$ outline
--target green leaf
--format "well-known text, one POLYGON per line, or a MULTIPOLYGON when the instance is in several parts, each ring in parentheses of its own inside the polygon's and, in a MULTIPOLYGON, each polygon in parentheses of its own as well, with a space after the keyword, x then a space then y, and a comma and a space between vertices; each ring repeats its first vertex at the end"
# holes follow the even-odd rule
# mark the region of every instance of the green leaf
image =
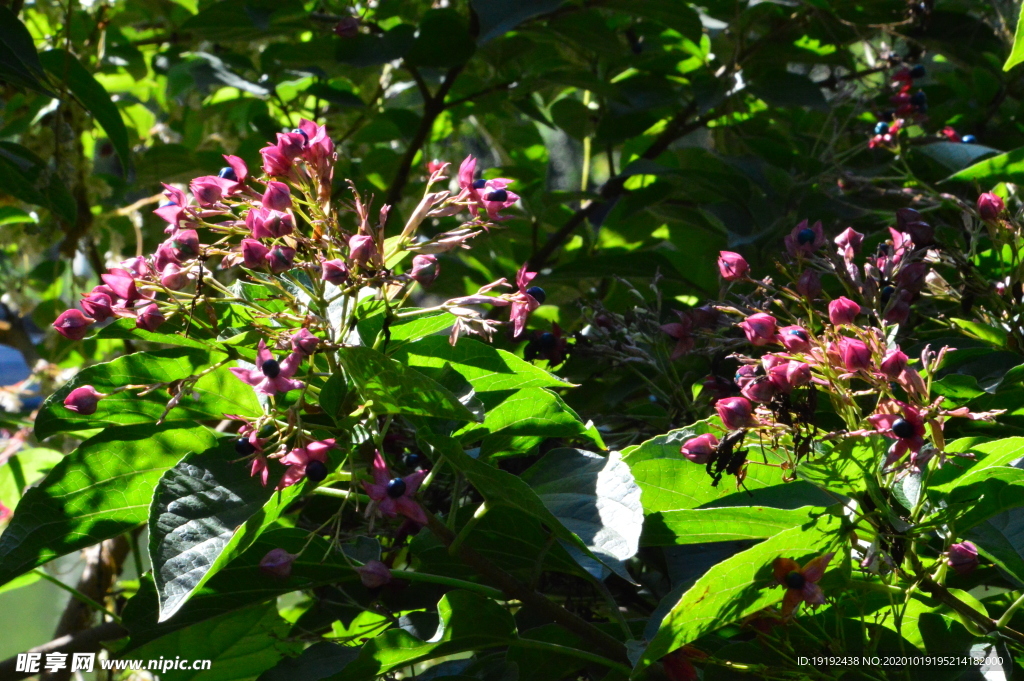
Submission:
POLYGON ((771 564, 776 557, 791 558, 802 564, 807 560, 827 553, 838 538, 839 520, 828 514, 819 518, 808 527, 797 527, 781 532, 761 543, 718 564, 699 579, 687 590, 665 618, 634 668, 634 678, 638 678, 643 669, 675 649, 725 625, 739 620, 782 599, 785 590, 765 588, 773 581, 771 564))
POLYGON ((494 601, 473 593, 456 590, 445 594, 437 604, 439 620, 437 631, 429 641, 422 640, 402 629, 391 629, 365 643, 356 659, 337 671, 331 678, 336 681, 370 681, 395 669, 450 655, 508 645, 516 636, 515 623, 509 611, 494 601))
POLYGON ((476 46, 470 34, 464 17, 453 8, 427 10, 420 21, 415 41, 404 57, 410 63, 419 67, 449 68, 463 64, 473 55, 476 46))
POLYGON ((641 494, 628 465, 623 462, 619 453, 613 452, 606 457, 579 449, 561 448, 551 451, 524 473, 522 478, 536 493, 546 508, 567 528, 578 536, 595 556, 631 581, 622 563, 635 555, 639 547, 639 538, 644 525, 644 515, 640 500, 641 494))
POLYGON ((805 76, 787 71, 782 71, 773 69, 760 74, 750 84, 750 91, 773 106, 782 107, 807 107, 813 110, 827 111, 829 107, 818 85, 805 76))
POLYGON ((206 450, 216 443, 214 436, 204 427, 183 428, 179 423, 167 423, 160 426, 150 424, 112 427, 85 441, 72 453, 59 462, 39 485, 30 489, 18 504, 9 526, 0 538, 0 584, 51 559, 84 548, 132 529, 146 521, 154 488, 162 474, 188 453, 206 450))
POLYGON ((1003 182, 1019 183, 1024 181, 1024 146, 978 162, 948 177, 944 182, 954 181, 969 182, 976 182, 987 187, 1003 182))
POLYGON ((974 321, 956 318, 952 318, 951 321, 970 336, 986 342, 998 348, 1005 348, 1007 341, 1007 332, 1000 328, 974 321))
POLYGON ((133 658, 158 662, 162 660, 174 661, 185 653, 193 660, 210 660, 210 668, 203 670, 186 670, 170 669, 157 674, 164 681, 249 681, 273 666, 288 655, 298 653, 303 646, 300 642, 288 640, 290 624, 278 614, 276 603, 270 602, 223 615, 179 630, 153 641, 130 653, 133 658))
POLYGON ((227 439, 211 449, 187 457, 163 474, 154 493, 149 522, 149 552, 160 604, 159 622, 172 617, 190 597, 226 563, 225 548, 239 541, 246 522, 269 501, 274 492, 272 486, 265 487, 258 478, 250 476, 248 462, 234 462, 233 440, 227 439))
POLYGON ((999 154, 1000 150, 977 144, 966 144, 958 142, 938 141, 918 147, 920 152, 938 162, 950 170, 955 172, 967 168, 981 159, 993 155, 999 154))
POLYGON ((996 515, 986 522, 980 523, 966 531, 963 536, 974 543, 985 558, 989 559, 1012 576, 1018 584, 1024 586, 1024 512, 1020 509, 1013 509, 996 515))
MULTIPOLYGON (((154 422, 163 415, 170 396, 164 388, 140 397, 134 389, 111 394, 100 401, 94 415, 80 415, 63 407, 63 401, 71 391, 80 386, 91 385, 100 393, 109 393, 122 386, 167 383, 196 375, 214 363, 226 360, 228 356, 201 348, 179 347, 124 356, 110 362, 91 366, 78 373, 65 385, 46 399, 35 422, 36 437, 41 440, 55 433, 81 430, 112 425, 154 422)), ((258 415, 262 410, 252 388, 238 380, 230 371, 228 366, 223 366, 201 378, 168 415, 167 419, 219 419, 226 413, 245 415, 258 415)))
POLYGON ((525 21, 537 16, 555 11, 563 4, 563 0, 471 0, 471 6, 477 15, 479 23, 479 36, 476 42, 483 44, 513 29, 525 21))
POLYGON ((396 360, 415 368, 429 376, 435 375, 431 371, 441 371, 446 363, 450 365, 467 379, 477 392, 516 390, 524 388, 569 387, 573 385, 510 353, 469 338, 461 338, 455 346, 451 345, 446 337, 429 336, 415 342, 402 346, 390 355, 396 360))
MULTIPOLYGON (((993 466, 971 472, 958 480, 956 486, 946 497, 947 507, 941 513, 952 517, 958 532, 963 532, 997 514, 1010 509, 1024 505, 1024 470, 1007 466, 993 466)), ((941 497, 929 488, 928 493, 930 497, 941 497)))
POLYGON ((0 503, 10 508, 14 508, 22 496, 23 490, 39 481, 63 459, 64 455, 57 451, 45 448, 22 449, 8 459, 5 465, 0 466, 0 503))
POLYGON ((945 466, 932 472, 928 486, 928 495, 939 494, 945 495, 949 493, 971 474, 990 468, 1007 466, 1024 456, 1024 437, 1013 437, 993 441, 986 438, 962 438, 946 444, 946 453, 970 453, 973 458, 959 457, 955 459, 956 466, 945 466))
POLYGON ((1006 61, 1003 66, 1003 71, 1008 71, 1020 63, 1024 61, 1024 6, 1022 6, 1020 15, 1018 19, 1011 51, 1006 61))
POLYGON ((530 435, 548 437, 570 437, 583 434, 586 430, 578 415, 556 394, 549 390, 538 388, 527 388, 523 390, 482 393, 481 398, 487 411, 482 424, 470 424, 452 435, 464 442, 474 442, 484 437, 498 434, 509 437, 530 435))
POLYGON ((66 222, 74 222, 77 214, 77 208, 74 200, 59 174, 53 171, 44 161, 23 146, 10 142, 0 142, 0 191, 20 199, 25 202, 45 207, 66 222))
MULTIPOLYGON (((465 453, 454 439, 432 433, 425 424, 417 423, 417 435, 423 449, 432 453, 432 458, 437 465, 443 459, 464 475, 490 505, 503 505, 518 509, 532 516, 544 524, 569 547, 573 547, 591 560, 598 560, 582 539, 568 529, 545 505, 534 490, 520 477, 496 468, 465 453)), ((591 564, 582 566, 597 577, 602 572, 591 564)))
POLYGON ((276 34, 305 26, 305 13, 302 4, 294 0, 223 0, 207 5, 198 13, 191 17, 182 24, 181 29, 196 38, 220 41, 247 41, 263 39, 276 34))
POLYGON ((337 61, 356 67, 376 66, 402 58, 414 43, 416 28, 408 24, 399 24, 382 34, 360 34, 338 41, 335 56, 337 61))
POLYGON ((337 644, 327 641, 322 641, 307 648, 297 657, 283 659, 274 667, 265 671, 257 681, 294 681, 299 678, 303 681, 320 681, 329 677, 338 670, 342 669, 357 658, 359 654, 359 648, 337 644))
POLYGON ((406 365, 367 347, 346 347, 339 352, 339 359, 345 370, 357 387, 364 401, 373 401, 374 412, 380 414, 401 414, 427 416, 465 421, 472 421, 478 418, 449 391, 440 384, 406 365))
POLYGON ((97 123, 103 128, 121 161, 123 170, 127 171, 131 164, 127 129, 119 111, 104 88, 82 65, 75 56, 61 49, 53 49, 39 55, 42 65, 48 72, 65 85, 83 106, 90 112, 97 123))
POLYGON ((649 514, 644 524, 641 545, 648 546, 684 545, 771 537, 784 530, 813 521, 815 515, 822 512, 821 507, 804 507, 796 509, 782 509, 760 506, 734 506, 736 507, 669 510, 649 514))
POLYGON ((692 7, 677 0, 643 0, 643 2, 635 2, 631 0, 605 0, 600 6, 634 16, 659 22, 675 30, 695 43, 699 43, 703 32, 703 28, 699 14, 692 7))
MULTIPOLYGON (((176 630, 298 590, 333 584, 345 587, 358 584, 359 578, 344 557, 320 536, 311 536, 307 530, 276 527, 263 532, 249 547, 204 584, 172 618, 163 622, 157 622, 158 600, 153 580, 148 577, 142 580, 138 593, 130 599, 123 612, 123 621, 131 636, 128 649, 133 649, 176 630), (293 563, 290 577, 282 579, 265 574, 259 569, 259 562, 269 551, 279 547, 294 554, 303 553, 293 563)), ((345 553, 354 554, 352 545, 344 545, 345 553)))
POLYGON ((49 89, 41 82, 45 77, 31 34, 16 14, 7 7, 0 5, 0 79, 21 87, 33 89, 39 92, 53 96, 49 89))

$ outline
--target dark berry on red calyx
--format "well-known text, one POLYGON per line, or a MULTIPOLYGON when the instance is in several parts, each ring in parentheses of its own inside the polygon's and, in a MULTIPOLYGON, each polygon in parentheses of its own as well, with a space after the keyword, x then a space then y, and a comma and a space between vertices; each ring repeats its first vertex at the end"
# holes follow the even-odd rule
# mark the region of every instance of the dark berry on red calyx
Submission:
POLYGON ((910 101, 914 106, 921 107, 927 105, 927 96, 924 91, 917 91, 911 95, 910 101))
POLYGON ((159 203, 159 207, 163 207, 175 205, 179 205, 175 202, 170 200, 164 200, 159 203))
POLYGON ((880 297, 881 303, 883 307, 888 304, 895 290, 893 286, 886 286, 881 290, 880 297))
POLYGON ((969 134, 962 136, 961 141, 966 144, 972 144, 976 143, 976 136, 969 134))
POLYGON ((900 439, 907 439, 913 437, 915 433, 915 430, 912 424, 906 420, 901 418, 895 421, 892 426, 893 433, 900 439))
POLYGON ((874 129, 874 135, 881 135, 886 134, 889 130, 889 125, 884 122, 878 122, 874 129))
POLYGON ((262 368, 262 373, 267 377, 272 379, 277 377, 280 373, 280 364, 275 359, 270 359, 263 363, 262 368))
POLYGON ((308 134, 304 131, 301 129, 297 128, 290 131, 293 133, 302 135, 306 143, 309 141, 308 134))
POLYGON ((895 116, 895 110, 885 110, 882 115, 882 120, 888 121, 892 121, 895 116))
POLYGON ((535 299, 538 303, 543 304, 546 299, 546 293, 541 287, 537 286, 532 286, 526 290, 526 293, 535 299))
POLYGON ((499 202, 504 202, 508 200, 508 195, 506 190, 502 189, 499 189, 489 193, 484 197, 486 201, 499 202))
POLYGON ((475 189, 483 189, 486 185, 486 179, 478 179, 473 182, 472 187, 475 189))
POLYGON ((421 453, 409 452, 403 458, 403 463, 406 468, 415 469, 423 463, 424 459, 421 453))
POLYGON ((324 480, 328 474, 328 470, 325 464, 316 460, 312 460, 306 466, 306 477, 310 480, 318 483, 324 480))
POLYGON ((553 349, 557 342, 557 340, 552 332, 545 332, 538 338, 538 344, 542 351, 547 351, 553 349))
POLYGON ((795 336, 802 340, 806 341, 810 340, 808 334, 802 329, 792 329, 787 332, 790 335, 795 336))
POLYGON ((386 492, 387 496, 393 499, 396 499, 404 495, 407 489, 406 482, 401 478, 397 477, 392 479, 387 483, 386 492))
POLYGON ((812 243, 815 239, 815 232, 810 228, 804 228, 799 232, 797 236, 797 240, 798 244, 802 245, 806 245, 812 243))
POLYGON ((924 65, 918 64, 913 66, 910 72, 911 78, 918 79, 924 77, 926 74, 926 69, 924 65))
POLYGON ((218 172, 218 176, 221 178, 237 182, 238 178, 236 173, 233 168, 229 167, 224 167, 218 172))
POLYGON ((804 575, 797 571, 792 571, 787 574, 784 580, 787 587, 794 589, 802 589, 806 583, 806 579, 804 575))
POLYGON ((248 438, 238 438, 234 444, 235 451, 241 456, 246 456, 250 455, 256 451, 255 447, 248 438))

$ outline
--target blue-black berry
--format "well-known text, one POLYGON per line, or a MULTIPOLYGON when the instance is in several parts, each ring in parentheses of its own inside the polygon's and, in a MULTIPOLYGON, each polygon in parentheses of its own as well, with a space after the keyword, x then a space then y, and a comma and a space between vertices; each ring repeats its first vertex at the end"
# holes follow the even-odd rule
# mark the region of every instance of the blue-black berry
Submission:
POLYGON ((806 245, 812 243, 815 239, 815 232, 810 228, 804 228, 799 232, 797 236, 797 240, 798 244, 802 245, 806 245))
POLYGON ((173 205, 179 205, 175 202, 170 200, 164 200, 159 203, 160 208, 173 205))
POLYGON ((924 91, 919 90, 911 95, 910 103, 917 107, 921 107, 926 106, 927 102, 927 97, 924 91))
POLYGON ((801 573, 796 571, 792 571, 787 574, 784 580, 787 587, 794 589, 802 589, 806 583, 806 577, 801 573))
POLYGON ((892 426, 893 433, 900 439, 907 439, 913 437, 915 433, 915 430, 912 424, 906 420, 901 418, 895 421, 892 426))
POLYGON ((305 142, 308 143, 309 139, 308 134, 304 131, 301 129, 297 128, 291 130, 292 133, 301 134, 304 138, 305 142))
POLYGON ((786 334, 795 336, 802 340, 807 341, 810 339, 806 331, 800 328, 794 329, 789 329, 786 334))
POLYGON ((526 290, 526 293, 535 299, 538 303, 543 304, 546 299, 546 295, 545 290, 538 286, 532 286, 526 290))
POLYGON ((271 359, 264 362, 261 369, 263 374, 267 377, 272 379, 277 377, 280 373, 280 365, 277 360, 271 359))
POLYGON ((549 332, 545 332, 538 338, 538 345, 542 351, 549 351, 555 348, 557 340, 553 333, 549 332))
POLYGON ((976 143, 976 136, 969 134, 963 135, 961 139, 962 143, 971 144, 976 143))
POLYGON ((917 64, 911 68, 910 74, 912 78, 917 79, 924 77, 926 74, 926 70, 925 66, 921 64, 917 64))
POLYGON ((506 190, 502 189, 498 189, 489 193, 484 197, 486 201, 500 202, 504 202, 508 200, 508 195, 506 190))
POLYGON ((256 451, 255 447, 248 438, 243 437, 235 440, 234 447, 235 451, 241 456, 247 456, 252 454, 256 451))
POLYGON ((409 452, 404 455, 403 460, 404 466, 409 469, 414 469, 420 466, 424 462, 424 457, 419 452, 409 452))
POLYGON ((238 181, 237 175, 233 168, 229 167, 224 167, 218 172, 218 176, 225 179, 232 181, 238 181))
POLYGON ((894 287, 890 285, 891 286, 885 286, 881 291, 880 299, 883 307, 887 305, 892 296, 894 292, 894 287))
POLYGON ((401 477, 397 477, 390 480, 387 485, 386 490, 387 496, 393 499, 396 499, 404 495, 407 489, 406 483, 401 477))
POLYGON ((305 467, 306 477, 310 480, 318 483, 324 480, 328 474, 328 470, 325 464, 317 460, 311 460, 305 467))
POLYGON ((473 182, 472 186, 476 189, 483 189, 486 185, 486 179, 478 179, 473 182))
POLYGON ((889 124, 881 121, 876 124, 874 131, 874 135, 881 135, 886 134, 889 130, 889 124))

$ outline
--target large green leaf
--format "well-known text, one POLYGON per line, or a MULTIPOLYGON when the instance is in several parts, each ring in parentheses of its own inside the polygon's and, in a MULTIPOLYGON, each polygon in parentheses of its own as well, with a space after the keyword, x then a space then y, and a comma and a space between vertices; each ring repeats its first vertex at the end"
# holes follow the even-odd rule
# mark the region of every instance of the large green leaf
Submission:
POLYGON ((838 539, 839 520, 832 515, 819 517, 812 525, 786 530, 747 550, 739 553, 716 565, 689 588, 667 615, 635 666, 634 678, 638 678, 643 669, 670 652, 712 631, 781 600, 785 590, 765 588, 773 581, 771 565, 776 557, 789 557, 801 563, 811 558, 827 553, 838 539))
POLYGON ((1024 510, 1016 508, 996 515, 985 522, 979 523, 965 532, 963 536, 974 543, 982 554, 1012 576, 1018 584, 1024 586, 1024 510))
POLYGON ((328 584, 358 584, 359 578, 342 555, 332 549, 325 539, 298 528, 274 527, 259 535, 251 545, 199 588, 173 618, 158 623, 158 599, 153 580, 148 577, 141 581, 139 592, 130 599, 123 613, 123 621, 131 636, 128 649, 132 649, 182 628, 298 590, 309 589, 328 584), (290 576, 283 580, 266 574, 259 569, 259 562, 270 550, 279 548, 301 556, 294 560, 290 576))
MULTIPOLYGON (((96 413, 86 416, 70 411, 63 406, 63 401, 72 390, 80 386, 91 385, 100 392, 107 393, 127 385, 146 385, 168 383, 199 374, 212 363, 225 360, 226 355, 195 347, 179 347, 124 356, 107 363, 91 366, 78 373, 65 385, 48 397, 41 408, 35 424, 36 438, 43 439, 55 433, 81 430, 110 425, 154 422, 163 415, 170 396, 165 390, 157 390, 141 397, 133 390, 122 391, 100 400, 96 413)), ((238 380, 230 371, 228 366, 223 366, 201 378, 189 392, 168 415, 167 419, 220 419, 224 413, 255 415, 262 411, 252 388, 238 380)))
POLYGON ((956 466, 945 466, 933 472, 929 480, 928 489, 929 494, 946 494, 962 484, 969 475, 990 468, 1007 466, 1024 456, 1024 437, 1014 437, 991 441, 987 438, 967 438, 959 439, 947 444, 946 451, 950 453, 969 453, 973 458, 955 458, 956 466))
POLYGON ((123 170, 127 171, 131 163, 127 129, 119 111, 104 88, 74 56, 62 49, 53 49, 39 55, 40 61, 45 69, 59 81, 63 83, 77 99, 93 116, 97 123, 103 128, 121 161, 123 170))
POLYGON ((1003 71, 1008 71, 1017 65, 1024 61, 1024 6, 1022 6, 1020 15, 1018 19, 1012 47, 1011 51, 1003 66, 1003 71))
POLYGON ((132 529, 146 521, 154 488, 163 473, 188 453, 205 451, 216 443, 214 436, 204 427, 185 428, 179 423, 167 423, 160 426, 150 424, 110 427, 86 441, 58 464, 37 487, 31 488, 19 502, 9 526, 0 538, 0 584, 54 558, 84 548, 132 529))
POLYGON ((635 16, 660 22, 678 31, 685 37, 696 43, 700 42, 703 28, 699 14, 690 6, 678 0, 645 0, 641 2, 635 2, 631 0, 605 0, 600 6, 635 16))
POLYGON ((65 222, 74 223, 77 213, 77 206, 67 186, 59 174, 52 171, 44 161, 23 146, 10 142, 0 142, 0 192, 13 196, 25 202, 45 207, 65 222))
POLYGON ((931 498, 944 501, 946 505, 941 514, 953 520, 958 532, 963 532, 1001 512, 1024 505, 1024 470, 1007 466, 995 466, 973 471, 959 480, 956 485, 948 495, 943 495, 928 488, 927 493, 931 498))
POLYGON ((736 506, 732 507, 672 510, 660 511, 648 515, 645 520, 641 542, 645 546, 682 545, 772 537, 784 530, 813 521, 816 514, 822 511, 817 507, 806 507, 795 509, 780 509, 761 506, 736 506))
POLYGON ((230 461, 235 458, 232 441, 228 440, 204 452, 187 457, 162 475, 154 495, 149 520, 149 552, 160 604, 159 620, 163 621, 174 615, 187 599, 225 564, 227 558, 222 556, 230 543, 240 541, 245 523, 267 503, 273 494, 273 487, 264 487, 258 478, 250 476, 247 463, 230 461))
POLYGON ((338 355, 346 372, 355 384, 364 400, 373 402, 373 411, 380 414, 402 414, 434 417, 464 421, 478 420, 478 416, 471 411, 451 392, 440 384, 406 365, 369 348, 356 346, 344 348, 338 355))
POLYGON ((425 374, 432 377, 448 364, 466 378, 477 392, 516 390, 527 388, 542 388, 573 387, 569 383, 510 353, 469 338, 461 338, 453 347, 444 336, 429 336, 417 341, 402 346, 390 355, 398 361, 413 367, 425 374))
POLYGON ((613 452, 606 457, 579 449, 562 448, 553 450, 523 474, 522 479, 531 486, 548 510, 567 528, 577 535, 595 556, 607 565, 614 566, 619 574, 628 574, 623 563, 636 554, 644 521, 641 494, 628 465, 622 461, 619 453, 613 452))
POLYGON ((920 152, 940 163, 950 171, 959 171, 969 167, 986 157, 999 154, 1000 150, 977 144, 964 144, 959 142, 940 141, 924 145, 919 148, 920 152))
POLYGON ((516 638, 516 627, 511 613, 493 600, 465 591, 450 591, 436 604, 440 620, 435 635, 425 642, 402 629, 391 629, 365 643, 356 659, 330 677, 336 681, 369 681, 400 667, 411 665, 428 660, 460 653, 508 645, 516 638))
POLYGON ((7 7, 0 5, 0 79, 20 87, 30 88, 46 94, 52 94, 41 81, 45 80, 45 75, 37 54, 32 36, 16 14, 7 7))
POLYGON ((562 5, 564 0, 471 0, 471 6, 477 15, 479 23, 479 34, 477 41, 482 44, 511 30, 523 22, 534 17, 554 11, 562 5))
POLYGON ((270 602, 223 615, 179 630, 153 641, 130 653, 132 658, 157 661, 161 659, 174 661, 186 653, 193 660, 210 660, 210 666, 208 670, 172 669, 158 674, 161 679, 167 681, 247 681, 255 678, 285 657, 299 652, 303 648, 300 642, 287 640, 290 624, 278 614, 276 603, 270 602))
POLYGON ((976 182, 987 188, 1000 182, 1008 182, 1019 183, 1024 181, 1024 148, 1018 148, 978 162, 950 176, 946 181, 976 182))
POLYGON ((586 427, 575 412, 556 394, 549 390, 541 388, 526 388, 515 391, 498 391, 481 394, 481 400, 486 408, 486 417, 481 424, 469 424, 452 435, 465 442, 473 442, 485 437, 499 434, 506 437, 527 436, 558 437, 572 437, 586 433, 586 427))
MULTIPOLYGON (((436 464, 442 458, 463 474, 466 478, 481 494, 489 504, 510 506, 527 513, 546 525, 567 547, 571 547, 590 560, 586 563, 581 563, 591 574, 600 577, 604 571, 590 561, 598 560, 581 538, 567 528, 545 505, 538 495, 523 479, 470 456, 453 439, 432 433, 424 423, 417 426, 417 432, 421 445, 425 451, 431 451, 436 464)), ((621 569, 616 561, 609 561, 612 569, 621 569)), ((621 575, 630 580, 623 570, 621 575)))

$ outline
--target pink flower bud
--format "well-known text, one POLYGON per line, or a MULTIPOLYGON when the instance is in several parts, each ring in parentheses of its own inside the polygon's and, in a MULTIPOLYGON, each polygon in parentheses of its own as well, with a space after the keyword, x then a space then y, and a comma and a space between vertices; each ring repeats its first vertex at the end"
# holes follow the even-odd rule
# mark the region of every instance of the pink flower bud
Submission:
POLYGON ((165 321, 165 317, 160 311, 156 304, 148 304, 138 312, 136 323, 137 328, 149 331, 155 331, 165 321))
POLYGON ((260 149, 260 153, 263 157, 263 168, 266 173, 271 176, 284 176, 290 172, 292 165, 292 160, 287 157, 276 144, 260 149))
POLYGON ((778 340, 783 344, 787 351, 795 353, 801 353, 810 351, 810 337, 807 331, 802 327, 798 325, 795 325, 782 328, 778 330, 778 340))
POLYGON ((104 286, 97 286, 91 292, 81 299, 81 306, 85 313, 94 318, 96 321, 101 322, 109 318, 113 315, 112 308, 113 304, 112 291, 108 293, 100 289, 110 289, 104 286))
POLYGON ((712 401, 717 400, 731 395, 735 387, 733 383, 725 378, 713 375, 708 375, 702 382, 703 390, 707 391, 712 397, 712 401))
POLYGON ((883 316, 883 320, 889 323, 898 324, 904 323, 909 317, 911 310, 911 301, 914 295, 905 289, 901 289, 887 307, 883 316))
POLYGON ((272 273, 279 274, 292 268, 295 254, 295 249, 282 246, 274 246, 266 256, 266 261, 272 273))
POLYGON ((900 288, 915 292, 920 292, 923 287, 929 271, 929 265, 923 262, 912 262, 904 265, 899 271, 896 278, 896 283, 900 288))
POLYGON ((420 254, 413 257, 412 266, 409 275, 416 281, 425 287, 429 286, 438 278, 440 271, 440 267, 438 262, 436 256, 429 254, 420 254))
POLYGON ((995 220, 1005 209, 1005 205, 1002 199, 995 194, 990 192, 980 195, 977 201, 977 210, 982 220, 989 221, 995 220))
POLYGON ((375 253, 375 246, 372 237, 368 235, 356 234, 349 239, 349 244, 350 252, 349 257, 352 262, 361 265, 365 264, 375 253))
POLYGON ((287 133, 277 133, 277 146, 283 155, 291 160, 301 155, 306 144, 307 140, 305 134, 296 132, 291 132, 287 133))
POLYGON ((90 385, 86 385, 75 389, 70 392, 65 399, 63 404, 70 411, 83 415, 91 415, 96 412, 99 401, 108 395, 96 391, 94 387, 90 385))
POLYGON ((356 569, 360 576, 360 580, 364 587, 371 589, 379 588, 386 585, 392 581, 393 577, 390 569, 383 562, 376 560, 371 560, 356 569))
POLYGON ((85 337, 88 331, 88 327, 96 321, 95 319, 87 316, 77 309, 69 309, 58 316, 52 326, 62 335, 71 340, 80 340, 85 337))
POLYGON ((727 251, 721 251, 718 260, 718 265, 721 277, 727 281, 735 281, 742 280, 747 274, 749 270, 749 266, 746 260, 738 253, 727 251))
POLYGON ((217 176, 202 176, 191 181, 189 188, 191 192, 200 206, 208 208, 220 201, 225 190, 225 184, 233 184, 217 176))
POLYGON ((901 375, 908 365, 908 357, 897 347, 886 354, 880 365, 881 373, 891 379, 897 379, 901 375))
POLYGON ((844 295, 830 302, 828 307, 830 320, 833 325, 852 324, 861 310, 860 305, 845 297, 844 295))
POLYGON ((161 243, 157 248, 154 255, 154 266, 157 271, 161 271, 169 264, 180 264, 180 260, 174 248, 171 244, 170 238, 166 241, 161 243))
POLYGON ((822 288, 820 277, 815 270, 807 269, 800 276, 796 284, 796 289, 798 293, 809 301, 813 301, 821 294, 822 288))
POLYGON ((863 234, 856 231, 851 227, 849 227, 835 238, 834 242, 839 248, 842 254, 849 248, 854 254, 859 252, 864 238, 863 234))
POLYGON ((762 376, 745 384, 740 391, 742 395, 753 402, 762 403, 766 403, 771 400, 775 393, 775 385, 766 377, 762 376))
POLYGON ((345 262, 339 259, 322 261, 322 280, 337 286, 342 286, 349 280, 349 270, 345 262))
POLYGON ((773 316, 763 313, 757 313, 750 316, 738 325, 744 332, 749 342, 756 346, 764 346, 771 342, 775 341, 776 333, 776 320, 773 316))
POLYGON ((296 351, 308 356, 314 353, 320 341, 320 339, 304 328, 293 334, 290 340, 292 348, 296 351))
POLYGON ((913 242, 916 246, 928 246, 934 243, 934 229, 929 223, 921 221, 915 221, 907 224, 903 230, 910 235, 913 242))
POLYGON ((258 269, 263 267, 266 261, 266 257, 269 252, 268 248, 259 242, 253 239, 243 239, 241 243, 241 247, 243 258, 243 264, 250 269, 258 269))
POLYGON ((718 445, 718 441, 713 434, 708 433, 697 436, 686 441, 682 446, 680 450, 681 454, 686 458, 691 461, 698 464, 705 464, 715 452, 718 445))
POLYGON ((857 339, 843 337, 839 341, 839 356, 844 367, 849 372, 870 368, 872 360, 872 353, 865 343, 857 339))
POLYGON ((132 302, 140 298, 136 288, 135 279, 132 273, 123 269, 114 268, 107 273, 101 275, 101 278, 107 286, 111 288, 118 297, 128 302, 132 302))
POLYGON ((958 575, 965 575, 973 571, 979 563, 977 547, 970 541, 959 542, 951 545, 947 555, 948 557, 947 563, 958 575))
POLYGON ((769 380, 774 387, 781 392, 789 394, 795 388, 809 383, 811 378, 811 368, 807 363, 793 360, 784 364, 776 365, 769 370, 769 380))
POLYGON ((281 548, 276 548, 268 552, 261 560, 259 564, 259 568, 265 575, 280 579, 287 579, 291 574, 293 562, 299 556, 296 554, 292 554, 281 548))
POLYGON ((910 208, 901 208, 896 211, 897 229, 901 231, 907 231, 907 225, 910 223, 921 221, 923 217, 917 210, 910 208))
POLYGON ((171 263, 166 266, 161 273, 160 284, 171 290, 179 290, 188 284, 188 276, 175 264, 171 263))
POLYGON ((276 238, 285 236, 292 233, 294 229, 294 219, 290 213, 261 208, 250 210, 246 217, 246 225, 250 230, 253 238, 276 238))
POLYGON ((728 430, 735 430, 747 427, 752 424, 753 406, 747 398, 741 397, 730 397, 718 401, 715 406, 717 412, 723 423, 728 430))
POLYGON ((289 186, 281 182, 272 181, 267 184, 267 189, 263 196, 262 203, 263 208, 283 212, 291 208, 291 202, 289 186))

